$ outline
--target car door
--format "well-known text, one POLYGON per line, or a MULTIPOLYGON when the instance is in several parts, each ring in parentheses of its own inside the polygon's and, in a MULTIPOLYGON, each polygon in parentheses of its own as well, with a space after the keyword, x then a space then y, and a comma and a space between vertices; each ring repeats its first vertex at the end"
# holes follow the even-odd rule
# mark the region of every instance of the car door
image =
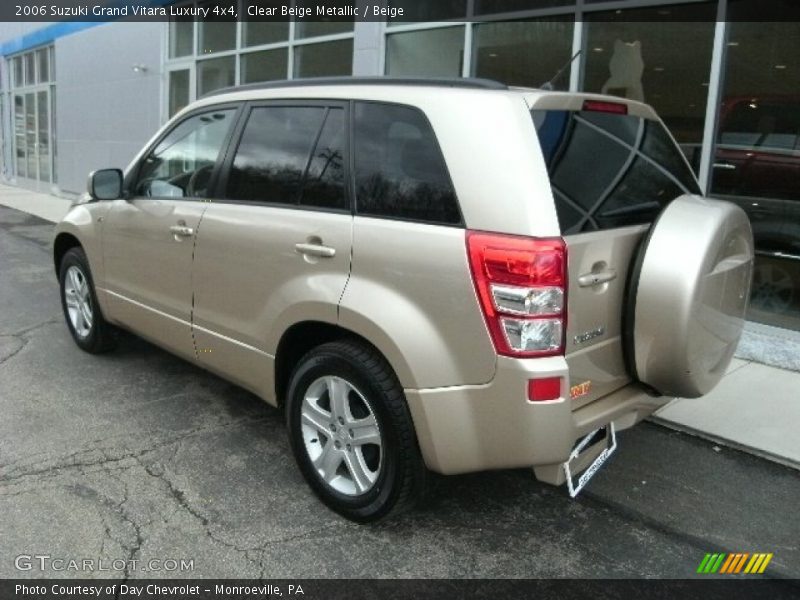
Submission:
POLYGON ((114 321, 184 357, 196 357, 190 327, 192 299, 191 270, 195 238, 218 167, 221 151, 228 141, 237 108, 233 106, 223 106, 191 114, 166 131, 128 175, 127 198, 112 202, 103 226, 103 245, 106 287, 110 316, 114 321))
POLYGON ((194 292, 194 335, 201 364, 274 403, 273 361, 280 335, 292 324, 304 319, 336 324, 338 315, 337 306, 349 277, 352 228, 348 182, 347 116, 346 103, 285 102, 248 105, 220 179, 218 196, 224 199, 210 202, 197 237, 193 270, 194 292))

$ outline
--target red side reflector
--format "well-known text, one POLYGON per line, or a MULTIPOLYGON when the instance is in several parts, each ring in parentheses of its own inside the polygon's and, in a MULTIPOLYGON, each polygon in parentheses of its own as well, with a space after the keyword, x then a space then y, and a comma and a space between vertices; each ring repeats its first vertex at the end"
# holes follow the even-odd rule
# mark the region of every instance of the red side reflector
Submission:
POLYGON ((553 378, 532 379, 528 381, 528 400, 534 402, 539 401, 554 400, 560 398, 561 394, 561 378, 557 377, 551 377, 553 378))
POLYGON ((609 102, 603 101, 585 100, 583 104, 582 110, 587 111, 608 113, 626 115, 628 114, 628 105, 621 103, 609 102))

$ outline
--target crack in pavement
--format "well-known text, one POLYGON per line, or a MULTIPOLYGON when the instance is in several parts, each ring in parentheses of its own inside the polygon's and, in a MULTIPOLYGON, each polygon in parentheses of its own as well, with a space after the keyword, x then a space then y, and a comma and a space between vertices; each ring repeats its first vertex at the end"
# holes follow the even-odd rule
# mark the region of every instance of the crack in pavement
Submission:
MULTIPOLYGON (((204 434, 242 425, 246 425, 266 421, 268 417, 258 417, 254 418, 245 418, 204 427, 196 428, 182 433, 175 437, 161 440, 141 449, 127 452, 121 455, 114 455, 114 448, 109 449, 100 447, 88 448, 80 450, 61 458, 59 463, 47 466, 31 465, 32 470, 26 470, 17 474, 14 469, 10 473, 4 473, 0 479, 0 483, 5 485, 32 477, 41 477, 51 475, 58 475, 60 471, 75 468, 81 468, 97 466, 104 466, 109 463, 118 463, 128 459, 136 459, 148 453, 204 434), (100 454, 99 458, 92 460, 80 460, 76 462, 70 462, 70 459, 87 454, 100 454)), ((17 464, 12 462, 0 466, 0 472, 17 464)), ((119 436, 109 439, 119 441, 119 436)), ((41 464, 46 464, 46 460, 41 464)))
POLYGON ((60 322, 60 318, 49 319, 32 326, 10 333, 0 333, 0 338, 7 338, 18 341, 21 343, 19 347, 8 355, 4 357, 0 357, 0 366, 2 366, 16 356, 27 347, 31 340, 28 334, 36 330, 44 327, 50 324, 54 324, 60 322))

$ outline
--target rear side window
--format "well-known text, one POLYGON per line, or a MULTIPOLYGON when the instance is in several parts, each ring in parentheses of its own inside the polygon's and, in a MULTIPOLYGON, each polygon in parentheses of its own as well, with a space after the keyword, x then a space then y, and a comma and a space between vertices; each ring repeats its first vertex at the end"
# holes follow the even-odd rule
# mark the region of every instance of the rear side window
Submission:
POLYGON ((532 114, 550 178, 562 233, 567 234, 627 226, 652 222, 664 206, 683 193, 700 194, 699 187, 681 152, 660 123, 634 116, 582 111, 534 110, 532 114))
POLYGON ((461 218, 454 190, 442 155, 430 124, 419 110, 405 106, 377 103, 355 102, 354 141, 356 213, 365 215, 442 224, 460 224, 461 218))
POLYGON ((300 205, 324 208, 345 209, 347 204, 344 183, 344 109, 312 106, 293 107, 275 106, 271 107, 256 107, 251 111, 233 160, 226 188, 226 197, 233 200, 262 202, 289 205, 300 205))

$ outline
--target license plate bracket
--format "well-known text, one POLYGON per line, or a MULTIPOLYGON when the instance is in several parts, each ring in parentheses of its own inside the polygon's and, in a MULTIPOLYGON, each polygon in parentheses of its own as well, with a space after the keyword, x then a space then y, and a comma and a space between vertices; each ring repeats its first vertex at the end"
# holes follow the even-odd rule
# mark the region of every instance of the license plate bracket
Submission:
POLYGON ((573 449, 567 461, 563 463, 567 486, 571 498, 575 498, 612 454, 617 447, 614 423, 610 422, 607 426, 596 429, 585 436, 573 449), (606 446, 590 465, 584 469, 575 482, 570 465, 587 449, 605 441, 606 446), (605 434, 604 438, 593 444, 592 440, 605 429, 605 434))

